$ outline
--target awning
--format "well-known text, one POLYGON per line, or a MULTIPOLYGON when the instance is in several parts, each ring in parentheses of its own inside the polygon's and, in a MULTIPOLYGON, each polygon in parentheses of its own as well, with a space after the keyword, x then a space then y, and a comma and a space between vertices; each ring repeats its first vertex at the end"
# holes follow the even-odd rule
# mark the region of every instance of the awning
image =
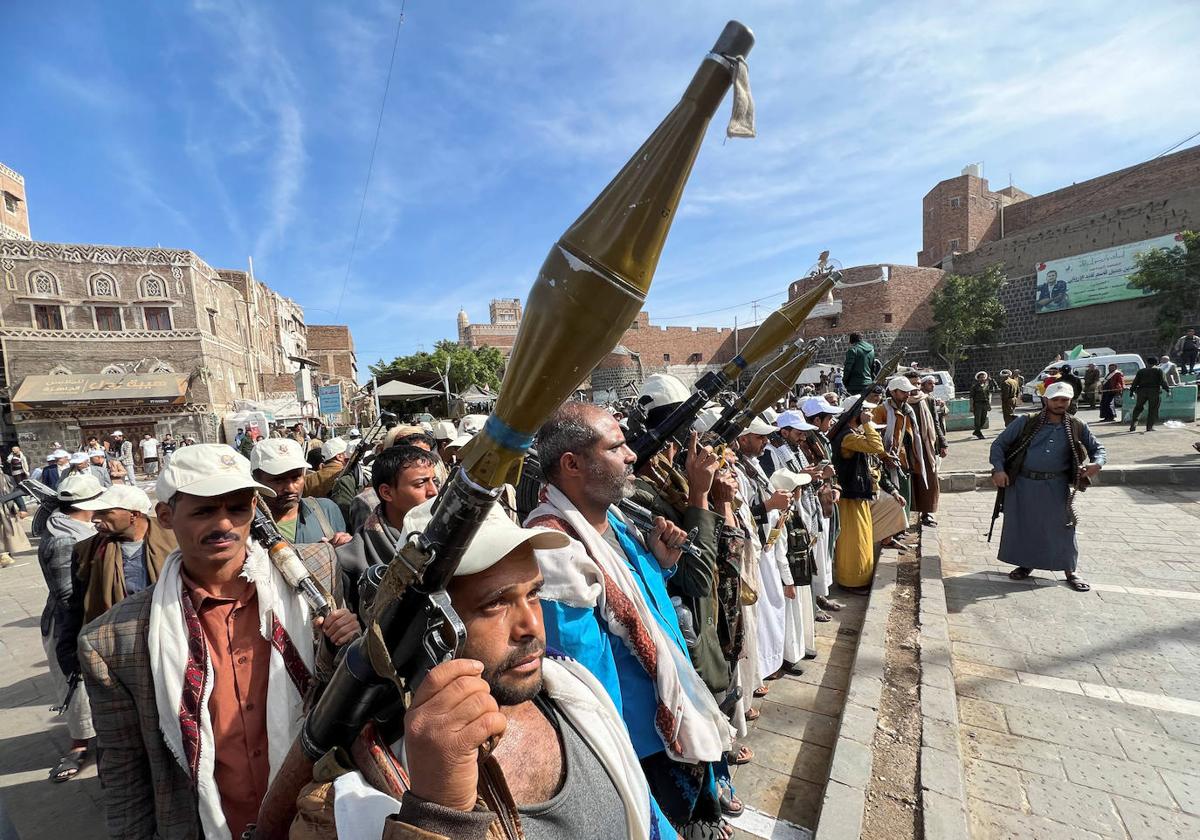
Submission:
POLYGON ((445 396, 442 392, 398 380, 394 380, 379 386, 377 393, 380 398, 405 399, 426 399, 445 396))
POLYGON ((497 397, 489 392, 481 389, 477 386, 473 385, 459 395, 460 400, 466 403, 485 403, 489 404, 495 402, 497 397))
POLYGON ((24 410, 53 406, 87 406, 120 404, 143 405, 177 405, 185 403, 188 380, 187 375, 167 374, 99 374, 95 375, 30 375, 24 379, 12 400, 14 408, 24 410))

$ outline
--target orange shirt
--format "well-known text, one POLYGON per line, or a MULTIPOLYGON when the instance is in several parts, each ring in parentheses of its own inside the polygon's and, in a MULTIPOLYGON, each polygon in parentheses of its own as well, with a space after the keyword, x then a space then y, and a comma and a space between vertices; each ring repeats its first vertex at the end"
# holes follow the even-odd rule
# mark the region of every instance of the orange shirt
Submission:
POLYGON ((269 764, 266 716, 269 666, 272 646, 260 633, 256 586, 250 581, 238 580, 243 586, 237 597, 215 596, 183 574, 183 581, 190 595, 207 641, 213 673, 213 684, 208 705, 215 743, 214 780, 220 793, 222 806, 232 837, 238 838, 249 823, 256 823, 259 808, 268 788, 269 764))

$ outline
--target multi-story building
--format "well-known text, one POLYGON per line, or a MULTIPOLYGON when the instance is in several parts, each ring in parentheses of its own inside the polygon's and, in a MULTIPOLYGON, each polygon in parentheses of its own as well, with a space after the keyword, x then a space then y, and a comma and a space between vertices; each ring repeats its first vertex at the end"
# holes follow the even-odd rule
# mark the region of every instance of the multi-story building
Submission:
POLYGON ((499 349, 506 358, 510 355, 522 319, 522 303, 520 299, 493 299, 489 306, 489 324, 471 324, 465 310, 461 309, 458 315, 458 342, 469 347, 491 346, 499 349))
POLYGON ((354 409, 366 407, 370 400, 363 400, 361 406, 352 405, 358 393, 358 373, 357 358, 350 329, 345 325, 308 325, 307 330, 308 357, 318 364, 317 377, 322 384, 335 384, 340 386, 344 409, 340 418, 334 418, 338 422, 346 421, 352 416, 360 416, 362 412, 354 409))
POLYGON ((29 240, 31 236, 27 204, 26 200, 24 176, 0 162, 0 238, 9 238, 29 240))

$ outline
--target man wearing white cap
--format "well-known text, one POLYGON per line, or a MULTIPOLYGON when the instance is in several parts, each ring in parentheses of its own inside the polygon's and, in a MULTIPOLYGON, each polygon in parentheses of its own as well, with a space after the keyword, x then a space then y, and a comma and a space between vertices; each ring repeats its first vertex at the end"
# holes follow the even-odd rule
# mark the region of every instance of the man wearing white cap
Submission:
MULTIPOLYGON (((839 611, 845 606, 830 597, 830 588, 833 583, 833 555, 839 528, 837 501, 841 497, 835 474, 824 473, 812 486, 817 501, 818 533, 813 548, 815 570, 811 584, 817 608, 816 621, 827 620, 825 611, 839 611)), ((808 464, 832 465, 832 448, 827 435, 842 408, 831 404, 821 397, 812 397, 802 402, 801 409, 809 423, 815 426, 800 443, 799 448, 808 464)))
POLYGON ((1078 552, 1073 504, 1076 489, 1084 489, 1105 463, 1106 451, 1083 421, 1068 413, 1074 394, 1071 384, 1058 382, 1048 386, 1043 398, 1043 411, 1012 423, 993 442, 990 449, 993 482, 999 490, 994 518, 1002 509, 1004 516, 998 559, 1015 566, 1008 576, 1015 580, 1025 580, 1034 569, 1063 572, 1070 587, 1084 593, 1091 587, 1076 575, 1078 552))
POLYGON ((873 411, 873 421, 884 426, 882 434, 885 451, 883 465, 893 483, 900 491, 906 501, 905 511, 907 516, 913 497, 913 485, 927 481, 924 450, 916 445, 917 422, 914 410, 908 403, 909 397, 920 389, 905 376, 898 375, 887 381, 885 398, 873 411))
MULTIPOLYGON (((82 628, 124 599, 145 589, 155 582, 167 557, 177 548, 175 537, 152 516, 152 505, 146 493, 135 486, 116 484, 100 492, 69 502, 74 507, 90 514, 97 533, 75 545, 71 563, 72 587, 63 615, 56 650, 60 667, 66 675, 80 672, 77 643, 82 628)), ((97 484, 89 482, 88 488, 96 488, 97 484)))
POLYGON ((122 430, 115 430, 112 434, 112 450, 125 469, 125 484, 135 484, 134 468, 133 443, 125 439, 122 430))
POLYGON ((112 485, 112 479, 108 468, 106 455, 103 449, 89 449, 86 454, 88 459, 88 471, 95 477, 102 487, 106 488, 112 485))
POLYGON ((60 448, 52 451, 47 459, 47 464, 38 480, 52 490, 56 490, 59 482, 70 471, 70 453, 60 448))
MULTIPOLYGON (((467 628, 467 642, 462 657, 434 666, 418 689, 406 714, 402 753, 410 785, 400 801, 370 786, 359 771, 339 776, 334 784, 314 783, 300 797, 299 806, 307 837, 382 837, 386 840, 419 837, 429 840, 477 840, 504 835, 502 824, 520 824, 524 837, 652 837, 652 802, 645 778, 618 710, 595 677, 577 662, 547 647, 540 599, 544 583, 536 555, 553 556, 570 545, 567 535, 550 529, 518 527, 494 506, 465 552, 448 590, 452 605, 467 628), (481 764, 477 752, 489 739, 503 734, 494 750, 481 764)), ((431 518, 431 500, 412 510, 404 521, 404 531, 422 530, 431 518)), ((674 836, 674 830, 662 822, 657 836, 674 836)))
MULTIPOLYGON (((156 480, 157 516, 180 545, 165 561, 153 586, 125 599, 85 629, 78 644, 98 737, 101 782, 105 793, 110 836, 236 838, 254 821, 274 770, 280 767, 301 725, 305 701, 321 656, 327 663, 335 652, 321 637, 338 646, 358 635, 357 618, 343 608, 317 619, 249 533, 258 494, 272 495, 273 490, 252 480, 249 462, 226 445, 202 444, 179 450, 156 480)), ((310 572, 338 600, 332 548, 321 543, 300 554, 310 572)))
MULTIPOLYGON (((43 643, 56 696, 65 699, 68 692, 67 676, 59 665, 56 650, 72 592, 71 560, 76 544, 94 534, 91 511, 74 507, 72 503, 96 498, 103 492, 98 482, 86 475, 66 476, 60 483, 57 492, 57 506, 48 519, 38 547, 37 556, 48 592, 40 623, 43 643)), ((73 743, 50 773, 51 781, 63 782, 77 775, 87 757, 88 743, 95 736, 85 690, 80 687, 75 691, 65 712, 68 730, 73 743)))
MULTIPOLYGON (((281 532, 292 544, 306 544, 326 541, 336 547, 350 541, 341 512, 331 499, 303 496, 305 480, 309 471, 299 443, 289 438, 263 438, 256 443, 251 451, 250 464, 254 480, 274 490, 274 495, 266 497, 264 501, 281 532)), ((332 445, 335 440, 341 442, 340 450, 344 452, 345 444, 340 437, 324 443, 331 451, 339 448, 332 445)))
POLYGON ((912 510, 920 514, 921 524, 929 527, 936 526, 936 521, 933 515, 937 512, 940 499, 939 460, 947 454, 946 442, 934 417, 934 408, 930 398, 919 389, 919 375, 914 371, 907 375, 914 389, 909 395, 908 404, 914 415, 912 450, 914 454, 914 462, 920 464, 920 471, 914 470, 912 477, 912 510))

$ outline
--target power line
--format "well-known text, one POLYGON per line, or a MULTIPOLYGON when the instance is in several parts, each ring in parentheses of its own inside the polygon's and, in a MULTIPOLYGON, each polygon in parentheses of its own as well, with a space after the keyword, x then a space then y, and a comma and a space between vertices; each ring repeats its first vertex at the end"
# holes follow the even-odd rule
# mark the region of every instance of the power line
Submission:
POLYGON ((402 0, 393 43, 379 114, 361 199, 360 206, 346 270, 335 315, 335 321, 339 318, 359 238, 364 211, 382 126, 400 33, 404 20, 406 0, 402 0))

